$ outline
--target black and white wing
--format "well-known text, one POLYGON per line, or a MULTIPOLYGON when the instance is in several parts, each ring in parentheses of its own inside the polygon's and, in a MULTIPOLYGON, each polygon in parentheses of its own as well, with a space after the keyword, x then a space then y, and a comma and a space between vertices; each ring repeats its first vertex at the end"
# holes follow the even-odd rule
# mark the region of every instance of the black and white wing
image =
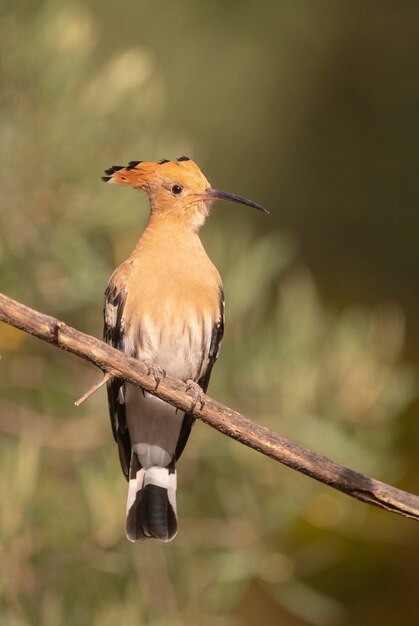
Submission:
MULTIPOLYGON (((118 445, 119 456, 122 470, 128 481, 131 456, 131 443, 126 419, 125 402, 125 383, 123 379, 113 377, 107 384, 108 401, 112 430, 114 438, 118 445)), ((119 289, 112 277, 107 288, 105 293, 104 314, 104 341, 116 348, 123 351, 123 314, 126 297, 126 292, 124 288, 119 289)))
MULTIPOLYGON (((203 390, 205 394, 209 384, 212 369, 218 357, 219 349, 224 333, 224 311, 225 305, 223 288, 220 286, 219 311, 219 316, 212 330, 210 346, 208 358, 208 363, 205 371, 197 383, 203 390)), ((180 457, 189 437, 195 418, 190 414, 185 413, 175 455, 176 460, 180 457)))
POLYGON ((198 383, 206 394, 212 370, 212 369, 218 357, 219 350, 224 332, 224 313, 225 305, 223 288, 220 286, 219 311, 219 317, 214 326, 212 331, 210 349, 209 351, 208 364, 205 372, 198 383))

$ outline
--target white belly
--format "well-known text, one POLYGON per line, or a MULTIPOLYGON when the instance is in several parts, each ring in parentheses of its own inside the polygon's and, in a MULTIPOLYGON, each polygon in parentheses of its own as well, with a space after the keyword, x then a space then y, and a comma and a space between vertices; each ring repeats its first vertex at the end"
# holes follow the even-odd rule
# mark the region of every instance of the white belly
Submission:
POLYGON ((134 353, 138 359, 151 361, 162 366, 168 375, 178 378, 184 381, 191 379, 197 382, 204 373, 207 367, 213 326, 214 322, 209 315, 205 316, 199 316, 192 311, 187 319, 178 319, 167 325, 156 324, 149 316, 144 316, 137 331, 136 336, 128 338, 130 342, 134 343, 134 350, 129 350, 130 346, 126 346, 126 352, 134 353))
MULTIPOLYGON (((136 336, 126 337, 125 351, 133 353, 141 360, 148 360, 161 366, 167 374, 185 381, 191 379, 198 382, 207 369, 213 324, 213 320, 208 316, 203 318, 193 314, 186 320, 179 320, 164 327, 159 327, 147 316, 142 320, 136 336)), ((165 467, 171 460, 175 452, 183 420, 184 414, 165 402, 126 383, 125 388, 125 404, 127 421, 133 448, 137 454, 143 468, 154 466, 165 467)))

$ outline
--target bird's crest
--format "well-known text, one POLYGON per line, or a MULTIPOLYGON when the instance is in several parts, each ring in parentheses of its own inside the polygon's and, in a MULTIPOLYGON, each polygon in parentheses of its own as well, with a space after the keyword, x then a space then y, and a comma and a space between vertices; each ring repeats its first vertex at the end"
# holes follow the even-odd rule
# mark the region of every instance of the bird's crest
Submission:
POLYGON ((203 178, 203 174, 195 162, 185 156, 181 156, 175 161, 164 159, 156 162, 152 161, 130 161, 127 166, 115 165, 105 170, 106 176, 101 177, 104 182, 120 185, 128 185, 136 188, 145 189, 149 186, 164 179, 173 180, 195 177, 203 178))

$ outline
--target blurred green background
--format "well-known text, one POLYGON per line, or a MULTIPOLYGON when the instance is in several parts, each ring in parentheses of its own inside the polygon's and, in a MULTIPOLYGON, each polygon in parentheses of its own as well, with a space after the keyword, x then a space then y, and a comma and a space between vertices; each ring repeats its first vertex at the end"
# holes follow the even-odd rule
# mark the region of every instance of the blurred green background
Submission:
MULTIPOLYGON (((417 369, 419 338, 417 285, 419 161, 419 3, 300 0, 223 2, 69 1, 2 0, 0 11, 0 290, 98 337, 102 331, 102 297, 110 273, 130 252, 147 219, 147 198, 100 183, 103 168, 135 159, 157 160, 186 154, 195 159, 215 186, 253 198, 271 209, 269 219, 238 206, 217 205, 201 236, 224 279, 227 305, 226 335, 209 394, 269 427, 351 467, 411 491, 418 491, 417 369)), ((111 433, 103 390, 77 410, 72 404, 99 376, 97 369, 2 324, 0 331, 0 595, 0 623, 15 626, 69 626, 160 625, 249 626, 258 623, 292 626, 412 625, 417 623, 419 536, 414 522, 368 507, 283 467, 197 423, 179 467, 180 532, 172 544, 129 544, 123 535, 126 488, 111 433)))

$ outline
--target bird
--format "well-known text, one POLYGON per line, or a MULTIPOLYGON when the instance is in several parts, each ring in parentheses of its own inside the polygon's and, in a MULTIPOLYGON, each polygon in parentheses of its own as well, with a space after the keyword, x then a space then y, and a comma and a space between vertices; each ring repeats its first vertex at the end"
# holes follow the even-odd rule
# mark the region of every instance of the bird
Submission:
MULTIPOLYGON (((200 401, 202 406, 224 331, 224 294, 220 274, 209 258, 198 235, 215 200, 225 200, 243 204, 268 213, 262 206, 243 197, 213 188, 196 163, 185 155, 174 160, 146 161, 130 161, 127 166, 115 165, 105 170, 104 183, 129 186, 148 194, 150 209, 149 221, 130 256, 113 272, 105 292, 104 315, 104 339, 107 343, 146 364, 157 383, 167 374, 186 383, 193 396, 190 411, 200 401)), ((107 381, 107 392, 112 431, 118 447, 121 468, 128 482, 128 492, 126 512, 126 537, 132 542, 153 538, 167 543, 177 534, 176 465, 188 440, 194 420, 193 414, 178 410, 169 404, 116 376, 107 381)))

